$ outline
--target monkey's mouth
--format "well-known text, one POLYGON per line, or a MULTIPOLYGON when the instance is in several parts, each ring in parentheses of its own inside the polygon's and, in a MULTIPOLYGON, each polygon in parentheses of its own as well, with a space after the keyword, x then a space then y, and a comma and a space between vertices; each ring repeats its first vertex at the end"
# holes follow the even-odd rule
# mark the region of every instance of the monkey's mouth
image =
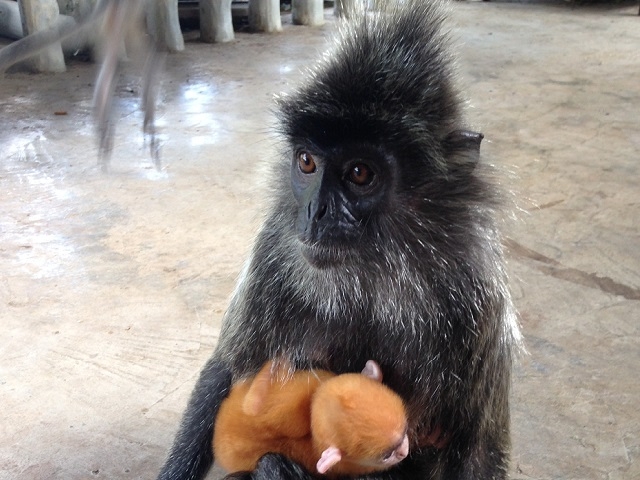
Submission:
POLYGON ((342 264, 346 259, 344 249, 336 245, 313 244, 309 244, 301 241, 299 244, 302 257, 312 266, 319 269, 325 269, 342 264))

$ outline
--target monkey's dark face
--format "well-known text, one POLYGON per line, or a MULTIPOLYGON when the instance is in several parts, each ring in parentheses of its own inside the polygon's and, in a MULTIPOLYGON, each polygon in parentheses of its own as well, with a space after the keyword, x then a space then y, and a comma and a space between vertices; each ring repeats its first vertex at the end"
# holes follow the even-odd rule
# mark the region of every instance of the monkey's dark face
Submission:
POLYGON ((383 208, 393 184, 393 159, 374 148, 354 145, 346 148, 324 149, 301 147, 294 150, 291 175, 293 192, 297 203, 296 231, 304 258, 313 266, 322 269, 347 260, 349 255, 362 255, 361 244, 367 241, 367 227, 383 208))

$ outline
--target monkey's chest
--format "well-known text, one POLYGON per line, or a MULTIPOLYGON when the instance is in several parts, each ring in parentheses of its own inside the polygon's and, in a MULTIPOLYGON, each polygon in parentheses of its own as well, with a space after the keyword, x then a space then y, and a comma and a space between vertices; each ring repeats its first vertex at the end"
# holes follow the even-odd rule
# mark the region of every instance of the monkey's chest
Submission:
POLYGON ((421 345, 405 335, 385 328, 381 325, 377 327, 368 325, 364 319, 359 323, 350 318, 350 322, 317 324, 314 329, 310 329, 304 337, 301 345, 291 345, 299 364, 297 368, 323 368, 338 374, 361 371, 368 360, 375 360, 381 367, 385 382, 400 393, 410 394, 420 377, 421 366, 425 365, 420 359, 424 355, 421 345))

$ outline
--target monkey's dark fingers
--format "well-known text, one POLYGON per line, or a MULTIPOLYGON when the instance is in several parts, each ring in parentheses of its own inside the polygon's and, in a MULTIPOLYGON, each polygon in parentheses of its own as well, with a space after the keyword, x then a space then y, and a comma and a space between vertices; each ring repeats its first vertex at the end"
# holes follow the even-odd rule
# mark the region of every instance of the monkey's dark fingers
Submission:
POLYGON ((250 477, 244 477, 243 480, 310 480, 314 478, 304 468, 292 461, 282 455, 269 453, 263 456, 259 461, 254 472, 252 472, 250 477))
MULTIPOLYGON (((291 460, 284 456, 279 454, 270 453, 263 456, 259 461, 254 472, 236 472, 225 476, 223 480, 311 480, 316 478, 305 469, 291 460)), ((362 477, 357 477, 363 480, 397 480, 401 478, 418 478, 414 476, 409 476, 394 469, 384 472, 380 472, 362 477)))
POLYGON ((447 446, 451 437, 448 433, 443 430, 440 426, 436 425, 418 438, 418 445, 421 447, 433 447, 437 449, 442 449, 447 446))

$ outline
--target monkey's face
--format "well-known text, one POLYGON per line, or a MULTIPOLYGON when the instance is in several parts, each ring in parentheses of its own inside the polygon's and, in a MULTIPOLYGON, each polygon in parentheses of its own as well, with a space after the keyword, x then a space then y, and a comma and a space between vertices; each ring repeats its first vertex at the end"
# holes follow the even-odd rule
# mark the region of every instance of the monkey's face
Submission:
POLYGON ((385 204, 393 185, 394 159, 370 146, 354 145, 349 147, 323 150, 317 148, 301 147, 294 150, 291 175, 292 187, 298 208, 295 226, 303 257, 312 265, 318 268, 326 268, 349 260, 348 256, 360 256, 364 255, 363 242, 367 242, 367 227, 376 222, 376 217, 385 204))

